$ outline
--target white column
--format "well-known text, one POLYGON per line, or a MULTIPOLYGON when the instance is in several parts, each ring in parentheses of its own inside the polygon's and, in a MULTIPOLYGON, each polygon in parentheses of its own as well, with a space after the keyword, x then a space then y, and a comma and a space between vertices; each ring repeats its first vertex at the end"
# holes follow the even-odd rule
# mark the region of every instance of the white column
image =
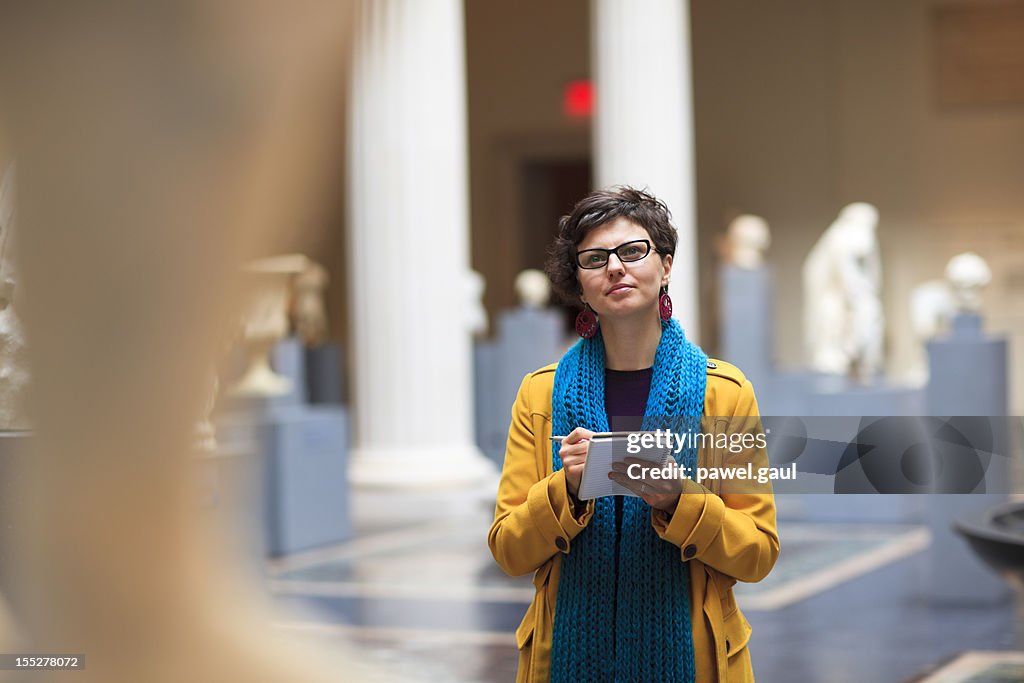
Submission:
POLYGON ((492 466, 474 445, 472 413, 472 346, 466 317, 469 263, 467 145, 463 17, 461 0, 362 0, 356 38, 351 97, 349 190, 350 228, 347 250, 353 371, 354 443, 350 471, 353 484, 374 486, 423 487, 476 483, 494 472, 492 466))
POLYGON ((596 95, 594 135, 595 178, 598 188, 621 184, 645 187, 669 205, 679 236, 670 289, 675 314, 691 340, 699 341, 697 247, 692 96, 690 54, 689 2, 685 0, 592 0, 592 64, 596 95))

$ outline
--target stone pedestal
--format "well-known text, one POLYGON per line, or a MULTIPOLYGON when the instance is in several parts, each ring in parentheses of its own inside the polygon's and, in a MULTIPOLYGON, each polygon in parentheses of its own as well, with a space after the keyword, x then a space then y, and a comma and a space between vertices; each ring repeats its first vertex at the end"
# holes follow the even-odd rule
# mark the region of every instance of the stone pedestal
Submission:
MULTIPOLYGON (((474 346, 474 397, 476 443, 483 453, 499 467, 503 465, 505 447, 510 419, 505 419, 503 424, 501 401, 501 392, 495 388, 499 385, 499 368, 498 357, 499 345, 497 341, 479 341, 474 346)), ((508 409, 505 413, 505 417, 511 417, 511 402, 508 409)))
MULTIPOLYGON (((1008 407, 1007 372, 1007 340, 987 336, 983 331, 981 317, 975 314, 960 314, 953 319, 949 336, 928 342, 929 384, 927 388, 927 405, 929 414, 942 417, 959 416, 1006 416, 1008 407)), ((957 517, 976 510, 993 507, 1007 501, 1006 494, 937 494, 928 496, 927 518, 933 541, 929 551, 929 569, 923 592, 933 602, 994 603, 1007 599, 1010 594, 1009 588, 975 556, 963 539, 952 530, 952 523, 957 517)), ((998 457, 992 459, 985 477, 992 481, 1010 481, 1010 460, 998 457)), ((995 428, 1006 427, 1006 420, 992 420, 995 428)), ((1007 434, 995 434, 996 439, 1006 443, 1007 434)))
POLYGON ((263 504, 261 519, 267 555, 275 556, 348 540, 351 535, 347 470, 347 416, 342 407, 321 406, 272 406, 263 411, 256 410, 223 416, 217 421, 218 441, 225 452, 253 452, 262 464, 263 504))
POLYGON ((337 344, 328 343, 306 349, 306 381, 309 398, 309 402, 313 404, 329 404, 340 405, 345 404, 347 398, 344 393, 345 383, 343 356, 341 349, 337 344))
POLYGON ((201 509, 204 527, 213 529, 217 542, 233 545, 233 556, 243 558, 253 571, 260 573, 266 566, 268 539, 264 521, 266 470, 264 449, 258 447, 252 434, 243 443, 239 442, 237 433, 230 435, 228 444, 219 438, 215 452, 198 454, 195 460, 198 505, 201 509))
POLYGON ((725 264, 720 271, 720 310, 719 317, 721 336, 720 346, 722 359, 739 367, 753 385, 761 403, 761 395, 773 373, 774 357, 774 291, 772 274, 766 269, 748 270, 725 264))
POLYGON ((305 350, 301 341, 294 337, 289 337, 282 340, 275 345, 271 353, 271 365, 278 374, 287 378, 290 384, 290 390, 286 395, 285 403, 307 403, 307 397, 305 350))
POLYGON ((526 374, 558 360, 564 351, 566 344, 561 316, 552 310, 523 307, 499 314, 496 327, 497 333, 494 340, 476 343, 474 354, 476 370, 476 416, 477 442, 488 457, 500 467, 503 461, 512 406, 519 387, 526 374))

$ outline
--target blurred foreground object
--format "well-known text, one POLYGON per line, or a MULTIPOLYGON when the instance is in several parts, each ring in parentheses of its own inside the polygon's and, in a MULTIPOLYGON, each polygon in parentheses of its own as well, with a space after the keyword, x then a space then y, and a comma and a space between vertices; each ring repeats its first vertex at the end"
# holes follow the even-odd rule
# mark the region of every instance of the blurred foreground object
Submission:
POLYGON ((729 225, 727 231, 727 245, 726 254, 728 263, 742 269, 751 270, 760 268, 763 263, 763 252, 770 246, 771 240, 770 230, 766 221, 757 215, 743 214, 734 219, 729 225))
POLYGON ((24 430, 29 428, 29 423, 23 407, 25 393, 29 380, 28 353, 15 299, 17 280, 13 255, 15 207, 14 203, 15 168, 13 163, 6 164, 0 156, 0 430, 24 430))
POLYGON ((877 376, 882 368, 882 351, 884 320, 880 296, 881 284, 881 267, 876 231, 878 212, 871 204, 859 202, 847 205, 810 251, 803 268, 805 341, 813 370, 832 375, 853 375, 863 381, 877 376))
POLYGON ((49 671, 39 680, 93 682, 318 681, 373 680, 336 639, 327 653, 272 626, 277 619, 239 533, 202 524, 192 446, 193 428, 209 390, 208 374, 239 296, 238 267, 266 251, 269 235, 319 198, 311 195, 340 112, 329 94, 338 86, 347 19, 345 4, 305 0, 289 4, 159 2, 4 6, 0 16, 0 116, 18 162, 19 286, 24 285, 23 317, 33 371, 27 404, 34 428, 26 456, 18 459, 8 530, 13 551, 4 553, 5 599, 29 652, 84 653, 87 667, 67 674, 49 671))

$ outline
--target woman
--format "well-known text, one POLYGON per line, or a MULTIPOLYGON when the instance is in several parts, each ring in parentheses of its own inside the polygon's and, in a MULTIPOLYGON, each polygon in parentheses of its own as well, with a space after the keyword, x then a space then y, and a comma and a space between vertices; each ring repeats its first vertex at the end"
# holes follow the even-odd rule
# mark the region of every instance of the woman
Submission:
MULTIPOLYGON (((585 502, 576 499, 591 437, 596 431, 660 428, 666 419, 701 416, 703 423, 733 434, 754 430, 749 421, 734 418, 758 415, 752 387, 737 368, 720 361, 710 361, 673 320, 667 291, 677 237, 665 205, 649 194, 627 187, 590 193, 564 218, 546 270, 558 291, 585 306, 576 323, 582 339, 558 362, 526 376, 516 398, 489 545, 498 564, 512 576, 533 571, 536 595, 516 635, 520 653, 518 681, 752 681, 753 677, 747 644, 751 630, 735 602, 731 588, 736 581, 759 581, 769 573, 780 551, 770 484, 725 493, 689 480, 654 480, 645 469, 634 479, 619 464, 609 476, 639 497, 606 497, 585 502)), ((712 447, 683 449, 675 456, 682 465, 722 466, 731 453, 712 447)), ((740 454, 756 468, 768 465, 763 447, 740 454)))

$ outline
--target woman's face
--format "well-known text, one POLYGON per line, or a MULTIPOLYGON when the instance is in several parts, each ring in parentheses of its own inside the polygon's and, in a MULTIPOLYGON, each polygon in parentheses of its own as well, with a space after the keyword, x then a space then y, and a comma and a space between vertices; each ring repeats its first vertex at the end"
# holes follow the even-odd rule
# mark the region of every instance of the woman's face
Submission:
POLYGON ((627 318, 656 309, 661 287, 669 283, 672 260, 672 255, 662 255, 654 251, 653 240, 643 227, 622 217, 591 230, 576 248, 577 252, 587 249, 598 248, 612 249, 627 242, 645 240, 651 242, 651 252, 640 261, 622 262, 616 254, 611 254, 605 267, 594 269, 577 268, 577 274, 582 290, 581 298, 583 302, 589 304, 599 316, 614 318, 627 318))

